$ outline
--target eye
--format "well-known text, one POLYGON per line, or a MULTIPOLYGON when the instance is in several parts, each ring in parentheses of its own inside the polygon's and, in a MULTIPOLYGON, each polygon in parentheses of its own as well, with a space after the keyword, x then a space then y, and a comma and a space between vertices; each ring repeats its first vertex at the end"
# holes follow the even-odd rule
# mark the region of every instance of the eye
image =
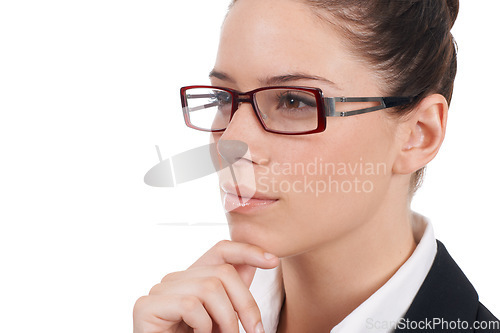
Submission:
POLYGON ((279 96, 277 109, 281 109, 290 110, 297 109, 312 108, 316 108, 316 103, 315 99, 307 96, 302 96, 306 94, 290 92, 285 92, 279 96))

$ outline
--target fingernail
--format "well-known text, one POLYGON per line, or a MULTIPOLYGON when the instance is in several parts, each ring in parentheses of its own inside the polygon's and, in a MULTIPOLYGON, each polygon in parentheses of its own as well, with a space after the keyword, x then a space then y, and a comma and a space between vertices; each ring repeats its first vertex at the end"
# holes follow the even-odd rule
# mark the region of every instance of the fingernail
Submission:
POLYGON ((263 255, 266 260, 272 260, 276 258, 276 256, 270 253, 266 252, 267 253, 263 253, 265 254, 263 255))
POLYGON ((265 333, 262 322, 260 322, 256 325, 255 329, 255 333, 265 333))

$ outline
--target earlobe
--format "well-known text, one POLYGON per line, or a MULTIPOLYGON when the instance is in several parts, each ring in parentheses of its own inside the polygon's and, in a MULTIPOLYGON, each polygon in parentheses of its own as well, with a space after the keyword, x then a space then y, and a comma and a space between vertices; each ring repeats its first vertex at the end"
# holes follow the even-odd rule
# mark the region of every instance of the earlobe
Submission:
POLYGON ((412 116, 408 118, 405 122, 401 124, 406 134, 402 137, 400 149, 393 168, 394 173, 401 174, 410 174, 423 167, 433 159, 437 153, 444 139, 447 119, 448 104, 444 96, 437 94, 433 94, 423 99, 412 112, 412 116))

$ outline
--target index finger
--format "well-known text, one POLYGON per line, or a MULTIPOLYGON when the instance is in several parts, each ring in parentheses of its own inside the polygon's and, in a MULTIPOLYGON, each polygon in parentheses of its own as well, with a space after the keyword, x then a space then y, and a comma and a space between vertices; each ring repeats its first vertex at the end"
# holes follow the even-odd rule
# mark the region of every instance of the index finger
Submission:
POLYGON ((210 265, 216 265, 229 264, 233 265, 247 287, 250 286, 257 268, 268 269, 276 267, 279 263, 279 259, 275 256, 266 252, 260 247, 250 244, 225 240, 219 242, 209 250, 193 264, 189 268, 210 265))
POLYGON ((215 245, 195 262, 190 267, 209 265, 218 265, 227 263, 235 265, 247 265, 265 269, 269 269, 277 266, 279 262, 279 258, 257 246, 250 244, 226 240, 222 240, 215 245))

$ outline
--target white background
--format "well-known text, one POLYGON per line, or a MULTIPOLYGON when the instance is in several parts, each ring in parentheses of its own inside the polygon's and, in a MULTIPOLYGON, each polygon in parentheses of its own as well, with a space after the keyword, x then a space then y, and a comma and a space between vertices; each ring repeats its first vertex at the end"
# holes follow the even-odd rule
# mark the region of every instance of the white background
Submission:
MULTIPOLYGON (((164 158, 207 143, 208 134, 189 130, 183 123, 177 89, 182 85, 208 83, 207 75, 214 63, 220 25, 225 13, 226 1, 125 1, 99 0, 77 1, 11 1, 0 1, 0 268, 0 332, 126 332, 132 330, 132 310, 134 302, 170 271, 185 269, 219 239, 228 238, 215 175, 171 188, 153 188, 142 183, 145 172, 158 162, 155 145, 159 145, 164 158), (168 223, 213 223, 209 225, 167 226, 168 223)), ((437 237, 443 242, 476 288, 482 301, 495 315, 500 316, 499 219, 498 213, 500 180, 498 174, 500 132, 498 44, 500 1, 462 1, 459 17, 453 30, 459 46, 459 70, 449 117, 447 137, 439 155, 429 166, 425 184, 415 198, 413 208, 432 219, 437 237)))

